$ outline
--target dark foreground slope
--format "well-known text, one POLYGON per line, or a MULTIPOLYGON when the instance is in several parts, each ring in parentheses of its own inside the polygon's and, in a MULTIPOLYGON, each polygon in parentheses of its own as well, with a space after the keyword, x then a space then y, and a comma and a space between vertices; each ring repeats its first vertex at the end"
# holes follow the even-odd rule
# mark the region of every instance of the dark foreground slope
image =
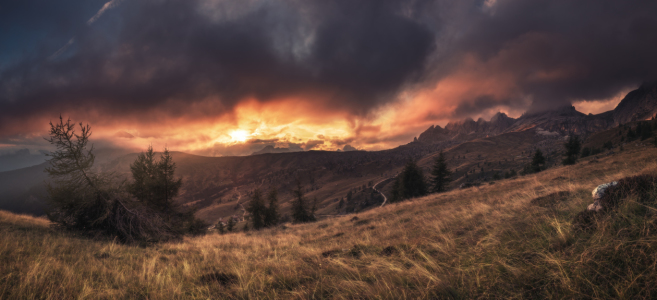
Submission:
POLYGON ((574 229, 574 217, 591 202, 591 190, 599 184, 632 175, 657 172, 657 152, 652 145, 633 143, 612 155, 584 159, 575 166, 553 168, 537 174, 421 198, 373 209, 359 214, 325 219, 316 223, 299 225, 286 224, 257 232, 216 234, 146 247, 123 245, 108 241, 87 239, 56 231, 43 219, 0 213, 0 299, 60 298, 227 299, 502 299, 568 299, 581 298, 604 299, 653 299, 657 294, 657 254, 656 203, 636 204, 631 196, 619 208, 594 220, 596 229, 581 232, 574 229))

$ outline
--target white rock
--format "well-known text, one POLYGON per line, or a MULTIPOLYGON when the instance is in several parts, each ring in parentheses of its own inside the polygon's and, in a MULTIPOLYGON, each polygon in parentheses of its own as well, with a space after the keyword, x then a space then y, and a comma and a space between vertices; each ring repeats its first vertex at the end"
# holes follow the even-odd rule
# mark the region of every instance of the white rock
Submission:
POLYGON ((617 181, 609 182, 609 183, 602 184, 597 187, 592 191, 592 195, 595 200, 601 199, 604 194, 606 189, 612 186, 614 186, 618 184, 619 183, 617 181))

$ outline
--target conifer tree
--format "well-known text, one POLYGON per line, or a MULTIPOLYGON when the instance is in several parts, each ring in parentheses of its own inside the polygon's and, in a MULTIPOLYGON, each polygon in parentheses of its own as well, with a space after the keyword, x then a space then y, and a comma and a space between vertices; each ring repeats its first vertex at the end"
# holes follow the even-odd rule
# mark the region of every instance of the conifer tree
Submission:
POLYGON ((235 222, 233 216, 229 216, 229 220, 228 220, 226 228, 228 232, 232 232, 234 228, 235 224, 235 222))
POLYGON ((534 173, 535 173, 539 172, 543 170, 546 162, 545 158, 540 150, 541 149, 537 149, 533 157, 531 164, 531 168, 534 173))
POLYGON ((441 151, 438 156, 435 160, 432 172, 432 191, 436 193, 443 192, 447 190, 447 186, 452 179, 451 177, 452 173, 447 167, 447 166, 443 152, 441 151))
POLYGON ((423 196, 427 194, 427 188, 421 168, 416 164, 414 160, 409 160, 402 172, 398 177, 393 188, 393 195, 392 202, 400 201, 406 199, 423 196))
POLYGON ((304 195, 303 188, 299 179, 297 179, 297 188, 293 192, 295 198, 292 204, 292 215, 294 222, 301 223, 316 221, 314 215, 308 211, 306 200, 304 199, 304 195))
POLYGON ((403 200, 403 190, 402 186, 401 179, 398 175, 394 182, 392 188, 392 193, 390 201, 393 202, 398 202, 402 200, 403 200))
POLYGON ((274 188, 272 188, 268 195, 268 199, 269 205, 266 209, 266 212, 264 220, 264 226, 267 227, 273 226, 277 224, 280 218, 278 211, 278 207, 277 190, 274 188))
POLYGON ((572 165, 576 163, 579 154, 581 149, 581 143, 578 137, 571 133, 569 139, 564 145, 566 151, 565 156, 562 162, 565 165, 572 165))
POLYGON ((637 135, 636 134, 631 127, 629 129, 626 138, 627 136, 627 141, 630 142, 636 139, 637 135))
POLYGON ((265 227, 265 218, 267 213, 267 209, 263 200, 259 189, 256 189, 253 193, 251 200, 245 210, 251 214, 252 226, 254 230, 258 230, 265 227))
POLYGON ((220 234, 224 234, 226 231, 225 224, 224 226, 223 221, 219 221, 215 227, 216 227, 220 234))
POLYGON ((173 199, 178 195, 183 179, 174 177, 176 166, 169 151, 166 147, 159 160, 155 161, 155 155, 152 146, 149 146, 147 151, 138 155, 137 159, 130 166, 134 181, 128 185, 128 191, 141 201, 153 208, 162 211, 171 212, 176 208, 173 199))
POLYGON ((81 131, 80 135, 75 133, 75 126, 70 119, 65 123, 60 115, 60 123, 50 123, 50 137, 45 139, 55 146, 56 150, 47 155, 51 158, 48 160, 49 166, 45 170, 52 179, 52 183, 47 184, 50 208, 48 214, 50 220, 66 227, 80 229, 85 228, 90 229, 104 226, 108 220, 109 214, 113 204, 112 189, 109 185, 109 179, 97 173, 92 169, 95 159, 93 152, 93 146, 87 147, 91 133, 90 125, 79 124, 81 131))
POLYGON ((403 195, 405 199, 423 196, 427 194, 427 188, 422 170, 416 163, 414 160, 410 160, 407 164, 402 174, 403 195))
POLYGON ((176 169, 176 165, 172 158, 169 150, 165 147, 157 166, 159 170, 158 174, 159 176, 158 180, 162 188, 158 197, 162 200, 160 206, 170 210, 173 206, 173 198, 178 196, 180 188, 182 185, 182 178, 175 178, 174 173, 176 169))

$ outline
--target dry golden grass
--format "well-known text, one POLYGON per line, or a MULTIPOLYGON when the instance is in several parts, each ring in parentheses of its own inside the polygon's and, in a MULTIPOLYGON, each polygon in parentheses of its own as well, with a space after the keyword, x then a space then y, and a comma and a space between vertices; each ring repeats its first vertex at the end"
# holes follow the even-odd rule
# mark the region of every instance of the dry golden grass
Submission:
POLYGON ((584 233, 572 231, 572 217, 591 203, 590 191, 599 184, 632 175, 657 171, 657 151, 647 146, 627 146, 625 151, 590 162, 592 158, 573 166, 553 168, 538 174, 463 190, 456 190, 371 210, 362 214, 326 219, 313 224, 285 225, 257 232, 206 235, 181 242, 142 247, 101 240, 92 240, 50 228, 47 220, 0 212, 0 299, 91 299, 118 298, 141 299, 318 299, 571 298, 647 298, 657 296, 649 282, 657 277, 656 234, 644 230, 651 219, 638 219, 622 226, 618 221, 619 216, 633 221, 632 207, 624 207, 616 215, 603 218, 596 232, 584 233), (569 192, 564 199, 545 207, 532 204, 532 199, 560 191, 569 192), (644 223, 644 229, 630 230, 644 223))

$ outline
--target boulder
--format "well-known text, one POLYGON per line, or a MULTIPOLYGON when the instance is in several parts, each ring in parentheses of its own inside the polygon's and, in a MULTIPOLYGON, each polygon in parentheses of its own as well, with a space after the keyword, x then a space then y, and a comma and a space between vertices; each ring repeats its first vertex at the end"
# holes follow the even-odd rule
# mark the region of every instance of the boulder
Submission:
POLYGON ((617 185, 618 183, 617 181, 613 181, 608 183, 602 184, 596 187, 592 192, 592 196, 594 200, 594 203, 590 204, 587 208, 587 210, 592 211, 596 211, 596 212, 604 208, 601 206, 600 200, 604 195, 606 190, 610 187, 617 185))

